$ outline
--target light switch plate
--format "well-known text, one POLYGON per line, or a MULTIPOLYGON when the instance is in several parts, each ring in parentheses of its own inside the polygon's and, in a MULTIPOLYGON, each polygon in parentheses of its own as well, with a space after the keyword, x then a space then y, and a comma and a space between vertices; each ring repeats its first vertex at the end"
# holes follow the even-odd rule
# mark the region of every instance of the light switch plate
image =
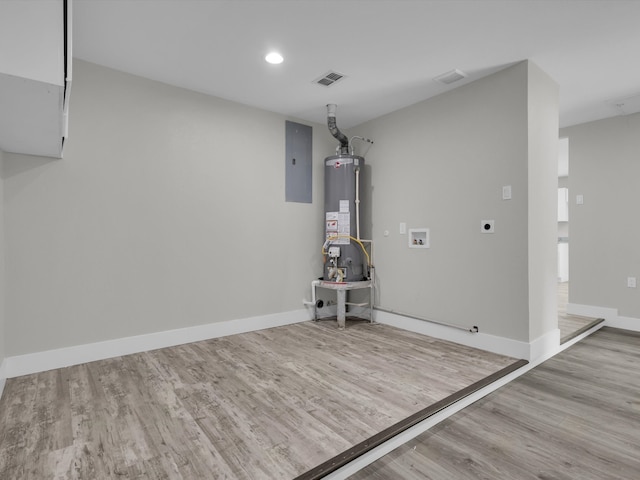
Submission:
POLYGON ((505 200, 510 200, 512 197, 511 186, 509 185, 502 187, 502 199, 505 200))

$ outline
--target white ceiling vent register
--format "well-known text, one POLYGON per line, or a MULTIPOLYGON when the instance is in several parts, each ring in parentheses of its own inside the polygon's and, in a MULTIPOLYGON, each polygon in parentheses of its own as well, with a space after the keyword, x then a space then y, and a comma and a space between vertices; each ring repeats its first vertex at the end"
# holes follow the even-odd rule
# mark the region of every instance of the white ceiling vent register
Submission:
POLYGON ((457 69, 455 69, 450 71, 436 77, 433 79, 436 81, 443 84, 451 84, 467 77, 467 74, 457 69))
POLYGON ((333 71, 329 71, 312 82, 326 87, 327 87, 332 85, 336 83, 346 77, 346 75, 333 71))

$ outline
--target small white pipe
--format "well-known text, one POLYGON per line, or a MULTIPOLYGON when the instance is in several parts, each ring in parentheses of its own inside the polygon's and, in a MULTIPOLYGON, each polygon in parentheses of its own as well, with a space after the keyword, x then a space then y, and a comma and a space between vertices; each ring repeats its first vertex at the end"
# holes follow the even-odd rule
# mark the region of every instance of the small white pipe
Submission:
POLYGON ((315 305, 316 303, 316 286, 320 285, 320 280, 313 280, 311 283, 311 295, 312 299, 310 302, 308 301, 303 300, 303 304, 306 305, 315 305))
POLYGON ((356 217, 356 231, 357 233, 356 238, 360 241, 360 209, 359 186, 359 178, 360 168, 358 167, 355 171, 355 179, 356 183, 355 188, 355 195, 356 217))

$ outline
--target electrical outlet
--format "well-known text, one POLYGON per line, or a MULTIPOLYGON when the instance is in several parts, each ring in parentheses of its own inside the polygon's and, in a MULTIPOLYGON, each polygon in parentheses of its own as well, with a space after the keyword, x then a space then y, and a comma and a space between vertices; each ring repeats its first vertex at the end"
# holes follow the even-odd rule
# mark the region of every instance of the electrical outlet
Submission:
POLYGON ((628 277, 627 280, 627 287, 630 288, 636 288, 636 277, 628 277))
POLYGON ((495 231, 495 221, 493 220, 481 220, 481 233, 494 233, 495 231))
POLYGON ((505 200, 510 200, 512 197, 511 186, 509 185, 507 186, 503 186, 502 189, 502 199, 505 200))

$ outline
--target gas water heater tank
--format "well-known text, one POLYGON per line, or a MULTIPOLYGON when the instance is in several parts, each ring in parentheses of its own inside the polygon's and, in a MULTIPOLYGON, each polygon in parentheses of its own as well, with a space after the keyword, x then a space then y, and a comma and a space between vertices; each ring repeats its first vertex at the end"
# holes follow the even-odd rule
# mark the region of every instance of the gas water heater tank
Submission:
POLYGON ((361 185, 356 186, 356 182, 361 182, 364 169, 364 157, 352 155, 335 155, 325 158, 324 197, 326 252, 331 249, 331 254, 327 256, 324 269, 324 281, 342 281, 347 282, 364 280, 368 275, 366 259, 361 247, 354 239, 357 235, 357 214, 356 209, 362 207, 356 204, 356 197, 362 190, 361 185))

